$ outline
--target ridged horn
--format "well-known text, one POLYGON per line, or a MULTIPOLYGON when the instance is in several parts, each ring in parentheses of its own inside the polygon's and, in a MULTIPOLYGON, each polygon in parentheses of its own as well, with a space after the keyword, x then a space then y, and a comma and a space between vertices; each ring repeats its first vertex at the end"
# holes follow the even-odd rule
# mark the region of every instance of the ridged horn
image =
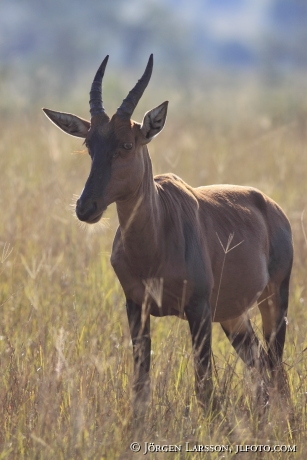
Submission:
POLYGON ((148 61, 145 71, 141 78, 138 81, 134 87, 129 93, 128 95, 123 101, 120 107, 118 108, 116 113, 123 118, 130 118, 146 88, 150 80, 152 72, 153 66, 153 54, 151 54, 148 61))
POLYGON ((108 61, 109 55, 107 55, 100 66, 95 76, 91 87, 90 94, 90 102, 89 100, 90 108, 90 112, 92 117, 106 112, 103 106, 102 97, 102 81, 107 63, 108 61))

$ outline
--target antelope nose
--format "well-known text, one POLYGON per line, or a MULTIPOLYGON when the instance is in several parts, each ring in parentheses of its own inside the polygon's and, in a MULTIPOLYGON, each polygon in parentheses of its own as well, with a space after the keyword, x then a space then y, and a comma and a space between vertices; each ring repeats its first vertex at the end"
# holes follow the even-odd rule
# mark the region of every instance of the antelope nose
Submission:
POLYGON ((85 201, 85 202, 80 198, 79 198, 76 203, 76 214, 79 220, 82 221, 88 221, 91 216, 96 213, 97 207, 97 203, 95 202, 89 201, 85 201))

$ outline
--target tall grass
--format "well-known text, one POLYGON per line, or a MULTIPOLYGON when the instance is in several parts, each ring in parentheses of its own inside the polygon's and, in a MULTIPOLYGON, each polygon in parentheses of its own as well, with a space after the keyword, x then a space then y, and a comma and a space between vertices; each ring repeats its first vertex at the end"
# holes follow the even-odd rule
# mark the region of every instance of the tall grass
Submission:
MULTIPOLYGON (((174 171, 193 186, 221 182, 255 185, 278 202, 289 215, 294 231, 295 258, 291 288, 288 330, 284 357, 292 396, 293 411, 290 422, 282 410, 268 413, 264 423, 255 416, 252 378, 235 355, 219 326, 214 324, 213 339, 214 379, 221 402, 221 413, 204 417, 196 405, 190 338, 186 322, 172 318, 152 319, 152 395, 142 439, 133 439, 129 425, 132 376, 132 353, 122 291, 109 263, 113 235, 117 224, 114 207, 107 211, 108 222, 91 231, 78 223, 70 206, 83 187, 89 168, 89 158, 79 152, 83 149, 80 141, 64 135, 37 113, 1 119, 2 133, 0 148, 1 192, 0 247, 0 302, 1 310, 0 333, 0 459, 88 459, 143 458, 144 442, 160 445, 210 444, 215 445, 279 444, 297 446, 298 454, 267 453, 265 458, 303 458, 303 447, 307 444, 306 395, 307 388, 306 327, 306 251, 307 213, 303 214, 307 201, 307 111, 302 102, 283 90, 268 94, 254 88, 244 88, 239 92, 214 95, 189 105, 176 97, 164 131, 149 147, 156 173, 174 171), (141 453, 132 453, 129 448, 131 441, 141 441, 141 453)), ((175 452, 168 454, 169 458, 229 458, 234 454, 175 452)), ((259 334, 261 327, 255 307, 252 317, 259 334)), ((152 458, 160 458, 164 453, 149 453, 152 458)))

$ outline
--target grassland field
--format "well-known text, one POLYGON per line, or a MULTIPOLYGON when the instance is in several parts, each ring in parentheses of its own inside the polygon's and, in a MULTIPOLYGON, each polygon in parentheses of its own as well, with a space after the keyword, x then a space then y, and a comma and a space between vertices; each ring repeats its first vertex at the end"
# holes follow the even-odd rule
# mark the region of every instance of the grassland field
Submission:
MULTIPOLYGON (((205 95, 197 93, 187 101, 175 93, 156 100, 148 95, 136 111, 135 118, 140 121, 144 112, 168 98, 170 102, 169 116, 163 132, 149 146, 155 173, 174 172, 194 186, 216 183, 233 183, 258 187, 281 205, 292 223, 295 253, 288 317, 289 322, 284 357, 292 399, 292 417, 287 418, 287 410, 270 411, 262 421, 255 417, 252 379, 237 358, 218 324, 213 325, 214 382, 223 404, 219 415, 204 417, 196 404, 190 339, 187 322, 174 318, 152 319, 152 395, 142 439, 132 439, 129 424, 133 365, 130 339, 122 291, 109 262, 112 240, 117 224, 114 204, 109 208, 102 223, 89 227, 81 225, 74 216, 73 203, 83 187, 90 167, 90 160, 80 140, 66 136, 48 122, 38 107, 1 116, 0 162, 1 185, 0 192, 1 215, 0 224, 0 459, 143 459, 144 441, 160 445, 202 444, 211 445, 297 445, 297 453, 241 453, 238 458, 305 458, 307 442, 307 291, 307 100, 297 88, 286 86, 266 88, 246 84, 239 88, 217 90, 205 95), (142 442, 141 453, 133 453, 128 447, 133 440, 142 442)), ((237 458, 234 453, 156 452, 147 454, 149 458, 196 459, 237 458)), ((87 117, 87 107, 63 101, 62 107, 56 107, 49 101, 45 101, 47 108, 77 111, 80 116, 87 117)), ((261 336, 261 325, 256 306, 251 314, 256 328, 261 336)))

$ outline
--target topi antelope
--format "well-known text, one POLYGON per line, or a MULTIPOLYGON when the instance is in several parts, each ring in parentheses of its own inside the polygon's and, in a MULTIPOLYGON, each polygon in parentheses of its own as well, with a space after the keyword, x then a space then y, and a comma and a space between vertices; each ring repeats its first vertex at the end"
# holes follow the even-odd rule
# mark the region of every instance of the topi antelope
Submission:
POLYGON ((111 119, 106 114, 102 100, 102 82, 108 58, 104 59, 92 83, 90 94, 91 122, 71 114, 42 109, 52 122, 65 132, 84 139, 91 158, 91 171, 76 205, 76 214, 79 219, 90 224, 97 223, 110 203, 116 202, 119 224, 113 244, 111 263, 125 293, 127 314, 133 347, 134 363, 134 406, 136 413, 144 413, 150 386, 149 374, 151 349, 150 326, 150 315, 159 316, 175 315, 188 321, 191 334, 194 355, 196 395, 201 405, 207 408, 212 394, 211 337, 212 321, 220 323, 231 344, 248 367, 256 367, 275 378, 280 375, 285 337, 290 275, 292 266, 293 250, 290 223, 280 207, 256 188, 230 185, 216 185, 193 188, 174 174, 164 174, 153 177, 151 160, 146 145, 164 128, 168 102, 164 102, 146 113, 141 124, 131 120, 135 108, 149 82, 152 73, 153 59, 151 54, 144 74, 127 96, 111 119), (246 312, 257 301, 261 312, 266 349, 260 344, 246 312))

